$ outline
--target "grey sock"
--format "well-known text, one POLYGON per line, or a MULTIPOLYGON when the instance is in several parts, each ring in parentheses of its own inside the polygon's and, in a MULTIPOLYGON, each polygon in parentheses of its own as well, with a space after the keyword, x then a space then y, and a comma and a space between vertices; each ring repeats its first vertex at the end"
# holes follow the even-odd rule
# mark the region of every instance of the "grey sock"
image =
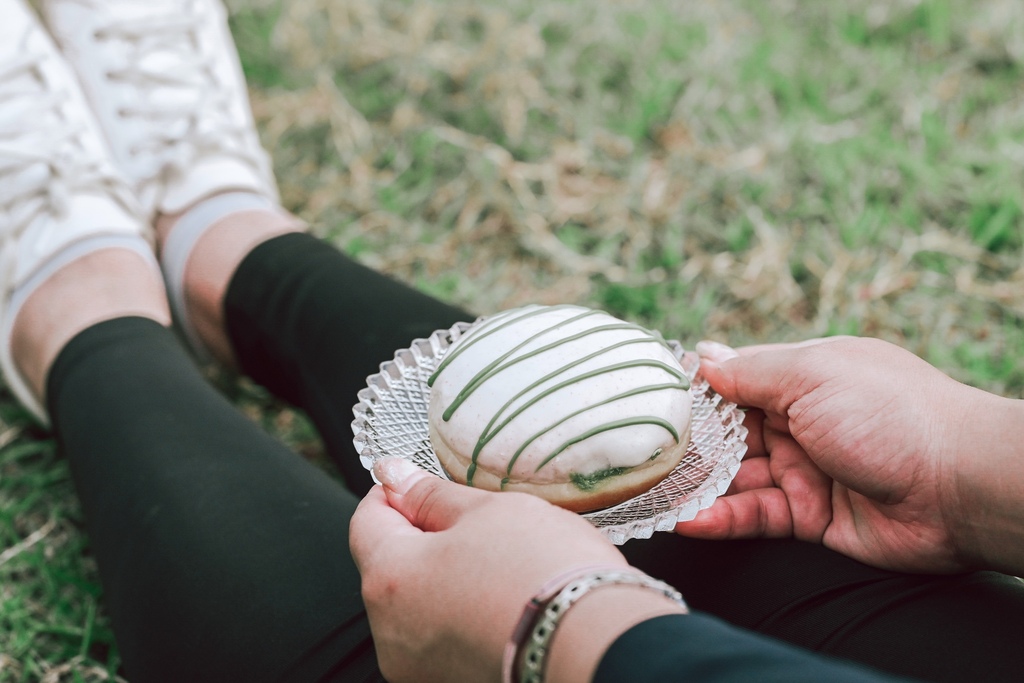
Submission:
POLYGON ((109 248, 121 248, 134 251, 152 264, 155 271, 158 267, 150 244, 139 235, 122 233, 102 233, 68 244, 53 255, 12 292, 0 326, 0 334, 5 341, 0 346, 1 362, 4 368, 8 387, 28 410, 44 425, 49 425, 49 419, 45 409, 45 401, 34 396, 28 385, 17 369, 11 354, 11 337, 15 320, 20 310, 32 293, 61 268, 90 253, 109 248))
POLYGON ((184 289, 184 277, 188 260, 197 241, 213 224, 234 213, 255 210, 277 210, 277 204, 265 196, 250 192, 229 192, 204 199, 188 210, 177 220, 161 250, 160 262, 173 316, 180 332, 198 358, 203 361, 209 360, 210 355, 187 314, 184 289))

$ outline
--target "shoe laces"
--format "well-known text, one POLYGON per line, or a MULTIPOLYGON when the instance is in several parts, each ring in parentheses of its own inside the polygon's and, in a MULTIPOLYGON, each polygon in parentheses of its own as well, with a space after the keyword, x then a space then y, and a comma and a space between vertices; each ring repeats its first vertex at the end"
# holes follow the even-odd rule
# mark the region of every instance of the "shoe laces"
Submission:
POLYGON ((238 94, 216 74, 215 61, 201 53, 202 42, 198 36, 205 18, 189 10, 186 2, 178 13, 135 17, 112 16, 110 21, 94 31, 97 40, 122 40, 129 46, 129 57, 122 66, 106 71, 106 78, 131 87, 139 93, 133 104, 119 108, 118 115, 139 123, 144 133, 137 136, 128 151, 132 156, 147 155, 158 161, 153 180, 163 180, 168 175, 184 173, 196 160, 208 155, 234 157, 258 169, 261 163, 253 154, 246 138, 247 128, 232 116, 232 103, 238 94), (156 99, 149 96, 160 89, 170 89, 186 96, 156 99))
MULTIPOLYGON (((0 65, 0 209, 5 217, 0 224, 0 239, 5 244, 18 237, 39 218, 49 216, 60 218, 68 213, 73 195, 82 192, 93 192, 109 196, 130 211, 134 204, 127 187, 104 157, 90 149, 83 138, 90 133, 85 120, 74 121, 65 114, 67 105, 75 106, 70 92, 52 89, 46 82, 43 64, 51 57, 27 47, 24 52, 0 65)), ((55 221, 44 221, 41 230, 53 229, 55 221)), ((49 235, 41 234, 36 237, 44 242, 49 242, 49 235)))

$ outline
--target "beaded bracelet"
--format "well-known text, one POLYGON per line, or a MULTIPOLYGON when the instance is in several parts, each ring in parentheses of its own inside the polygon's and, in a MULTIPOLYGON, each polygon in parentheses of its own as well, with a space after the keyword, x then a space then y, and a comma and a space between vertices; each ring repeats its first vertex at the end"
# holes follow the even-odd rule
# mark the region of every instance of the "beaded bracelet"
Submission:
POLYGON ((608 585, 636 585, 651 589, 673 600, 687 611, 687 606, 679 592, 671 586, 640 572, 619 567, 606 566, 574 570, 549 581, 527 604, 504 653, 502 674, 504 683, 513 683, 512 675, 515 663, 521 651, 525 653, 518 683, 543 683, 546 665, 546 656, 556 629, 566 611, 584 595, 594 589, 608 585))
POLYGON ((513 673, 516 659, 542 609, 572 580, 596 571, 613 570, 619 570, 619 566, 605 565, 592 565, 573 569, 556 576, 545 583, 542 587, 526 604, 509 641, 507 643, 503 654, 502 677, 502 683, 513 683, 513 673))

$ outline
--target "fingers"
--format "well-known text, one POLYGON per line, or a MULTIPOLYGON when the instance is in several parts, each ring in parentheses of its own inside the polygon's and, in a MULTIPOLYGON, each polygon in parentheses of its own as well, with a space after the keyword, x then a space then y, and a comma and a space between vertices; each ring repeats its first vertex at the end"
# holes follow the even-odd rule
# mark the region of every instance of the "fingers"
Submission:
POLYGON ((816 379, 810 376, 801 362, 808 348, 819 345, 820 341, 813 343, 782 345, 767 345, 745 350, 741 353, 718 343, 701 342, 696 346, 701 358, 701 372, 713 389, 728 400, 743 406, 760 408, 768 413, 785 416, 793 402, 812 388, 816 379))
POLYGON ((793 399, 780 393, 779 389, 791 364, 778 353, 768 353, 749 356, 738 356, 722 361, 702 358, 701 371, 713 389, 726 399, 742 406, 754 407, 785 415, 793 399))
POLYGON ((765 443, 771 455, 769 469, 775 485, 784 492, 792 520, 792 534, 800 540, 819 542, 832 518, 832 480, 820 470, 803 449, 788 433, 767 429, 765 433, 765 443))
POLYGON ((806 364, 797 364, 802 360, 806 360, 806 349, 824 344, 852 338, 848 337, 829 337, 808 340, 796 343, 762 344, 735 349, 713 341, 701 341, 695 346, 701 362, 701 372, 715 390, 725 398, 748 408, 744 420, 748 433, 746 440, 748 448, 746 458, 767 455, 762 432, 766 426, 781 429, 787 428, 788 408, 814 383, 806 381, 806 364))
POLYGON ((677 533, 700 538, 714 539, 792 536, 801 540, 820 542, 832 519, 832 481, 818 469, 799 445, 788 435, 769 428, 765 430, 765 443, 771 457, 753 457, 744 460, 725 495, 691 521, 677 524, 677 533))
POLYGON ((853 339, 854 337, 841 335, 837 336, 807 339, 799 342, 773 343, 751 345, 735 348, 736 352, 740 355, 752 355, 766 351, 773 351, 793 349, 803 349, 825 343, 829 343, 841 340, 853 339))
POLYGON ((350 522, 350 547, 358 569, 363 572, 365 567, 372 561, 373 554, 383 548, 392 548, 396 546, 391 542, 404 535, 423 533, 412 525, 403 515, 389 505, 386 495, 382 487, 373 487, 357 507, 350 522))
POLYGON ((765 488, 773 488, 775 484, 770 471, 770 460, 766 457, 757 457, 744 460, 732 481, 726 495, 730 495, 747 491, 765 488))
POLYGON ((676 524, 675 531, 684 536, 712 540, 759 538, 781 538, 792 536, 792 518, 784 491, 774 488, 765 488, 717 498, 712 506, 700 512, 693 520, 676 524))
POLYGON ((480 504, 487 493, 467 486, 444 480, 421 469, 403 458, 389 457, 378 461, 374 466, 374 472, 383 485, 388 504, 403 515, 410 524, 424 531, 439 531, 449 528, 466 511, 480 504))
POLYGON ((374 473, 383 486, 372 488, 357 508, 350 523, 350 546, 360 572, 382 548, 395 547, 391 542, 400 538, 419 535, 426 531, 437 531, 449 528, 466 510, 478 503, 483 492, 442 479, 419 468, 403 458, 389 456, 374 464, 374 473))

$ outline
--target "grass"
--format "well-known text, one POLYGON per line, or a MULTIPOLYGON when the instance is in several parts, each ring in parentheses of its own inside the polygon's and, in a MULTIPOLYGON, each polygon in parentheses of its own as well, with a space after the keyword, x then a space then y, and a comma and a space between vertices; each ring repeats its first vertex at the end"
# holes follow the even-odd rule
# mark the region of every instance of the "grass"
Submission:
MULTIPOLYGON (((483 313, 527 302, 569 301, 599 306, 691 344, 704 336, 735 344, 843 333, 879 336, 904 345, 962 381, 1012 397, 1024 394, 1024 89, 1024 14, 1015 0, 823 0, 722 0, 702 3, 597 1, 303 0, 233 0, 232 21, 263 139, 274 156, 284 203, 347 253, 431 293, 483 313)), ((23 412, 6 397, 0 404, 0 681, 89 681, 115 678, 119 661, 65 465, 46 434, 32 429, 23 412)), ((227 386, 252 415, 308 452, 316 449, 305 422, 244 387, 227 386)))

